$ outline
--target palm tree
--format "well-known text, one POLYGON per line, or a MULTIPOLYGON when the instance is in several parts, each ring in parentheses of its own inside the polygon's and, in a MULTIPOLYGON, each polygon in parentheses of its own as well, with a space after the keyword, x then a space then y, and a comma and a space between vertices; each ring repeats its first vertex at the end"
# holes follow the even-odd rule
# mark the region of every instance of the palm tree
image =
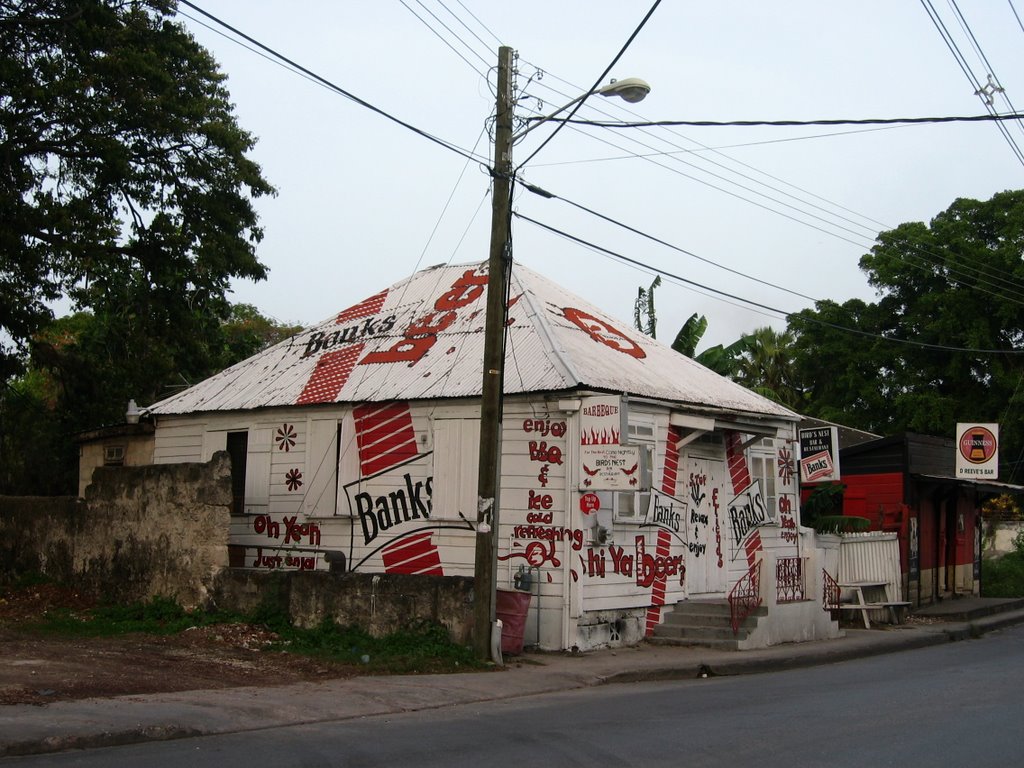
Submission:
POLYGON ((696 348, 709 325, 705 316, 693 313, 681 328, 671 346, 674 350, 693 359, 723 376, 732 377, 736 374, 740 354, 746 346, 746 337, 742 337, 728 346, 715 345, 696 355, 696 348))
POLYGON ((791 331, 787 330, 779 332, 768 325, 743 336, 746 343, 738 359, 735 380, 753 391, 791 408, 797 407, 801 400, 801 390, 797 383, 792 350, 795 339, 791 331))

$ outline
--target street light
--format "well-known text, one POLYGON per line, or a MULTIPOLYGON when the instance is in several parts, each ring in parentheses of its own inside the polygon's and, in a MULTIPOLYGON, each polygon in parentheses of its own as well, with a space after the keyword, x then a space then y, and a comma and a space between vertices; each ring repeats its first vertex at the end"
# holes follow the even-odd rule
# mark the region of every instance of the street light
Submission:
POLYGON ((576 104, 595 94, 607 97, 619 97, 629 103, 637 103, 643 100, 651 90, 650 85, 640 78, 627 78, 622 80, 613 80, 604 86, 584 93, 548 115, 542 117, 528 119, 532 123, 512 137, 513 142, 517 141, 535 128, 569 109, 576 104))
POLYGON ((529 131, 596 93, 607 97, 618 96, 630 103, 640 102, 650 90, 650 85, 636 77, 619 80, 583 94, 553 113, 536 121, 517 134, 513 134, 512 49, 503 45, 498 51, 496 111, 492 204, 492 223, 488 265, 478 477, 478 498, 474 574, 474 653, 481 661, 499 655, 492 650, 492 633, 495 622, 500 460, 504 351, 504 334, 507 310, 506 299, 506 281, 511 269, 511 236, 510 232, 512 164, 512 145, 529 131))

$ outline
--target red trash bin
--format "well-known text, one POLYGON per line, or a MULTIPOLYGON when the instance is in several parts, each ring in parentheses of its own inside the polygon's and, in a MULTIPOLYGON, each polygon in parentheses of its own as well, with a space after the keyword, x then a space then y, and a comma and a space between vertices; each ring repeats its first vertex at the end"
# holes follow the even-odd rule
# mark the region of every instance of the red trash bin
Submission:
POLYGON ((502 621, 501 650, 503 654, 517 655, 522 653, 525 627, 532 593, 515 590, 499 590, 496 595, 496 618, 502 621))

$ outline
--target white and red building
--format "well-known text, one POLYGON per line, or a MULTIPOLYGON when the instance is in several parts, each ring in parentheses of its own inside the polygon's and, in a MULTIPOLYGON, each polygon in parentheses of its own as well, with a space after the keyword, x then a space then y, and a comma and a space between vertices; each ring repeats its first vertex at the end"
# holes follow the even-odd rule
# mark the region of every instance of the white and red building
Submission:
MULTIPOLYGON (((748 642, 751 646, 835 636, 839 631, 822 607, 822 573, 830 557, 799 522, 795 437, 798 416, 623 324, 533 271, 517 265, 512 269, 505 369, 500 481, 498 586, 510 589, 528 573, 534 596, 525 636, 545 649, 591 648, 639 641, 681 600, 714 599, 744 593, 770 610, 748 642)), ((342 561, 349 571, 473 576, 478 497, 476 491, 487 265, 462 265, 425 269, 325 321, 154 406, 156 463, 202 461, 225 449, 233 457, 237 503, 231 531, 233 566, 262 569, 325 569, 342 561)))

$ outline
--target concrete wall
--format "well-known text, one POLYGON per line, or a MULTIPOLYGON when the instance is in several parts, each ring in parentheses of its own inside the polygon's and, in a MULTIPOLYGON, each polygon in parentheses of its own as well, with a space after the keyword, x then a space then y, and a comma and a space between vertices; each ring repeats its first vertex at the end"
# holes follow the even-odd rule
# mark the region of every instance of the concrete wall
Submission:
POLYGON ((273 572, 244 569, 226 569, 218 577, 211 595, 212 603, 222 609, 248 614, 260 609, 283 612, 296 626, 312 628, 329 619, 343 626, 356 625, 376 636, 381 636, 421 621, 436 622, 447 627, 453 640, 467 645, 470 641, 473 622, 473 580, 469 578, 420 575, 339 573, 321 571, 289 572, 273 572))
POLYGON ((170 597, 189 608, 204 604, 215 575, 227 564, 227 545, 231 498, 230 465, 227 454, 218 454, 210 463, 136 467, 98 467, 84 500, 64 498, 52 499, 0 497, 0 577, 14 578, 27 573, 43 573, 59 581, 76 583, 82 590, 120 601, 144 600, 157 595, 170 597))
POLYGON ((1014 539, 1024 528, 1024 522, 1013 521, 1011 522, 984 523, 985 527, 984 547, 983 556, 988 557, 999 557, 1015 551, 1014 539))
POLYGON ((231 503, 230 462, 226 453, 217 453, 209 463, 164 464, 146 467, 98 467, 83 499, 0 497, 0 582, 40 572, 58 581, 77 585, 82 591, 122 602, 146 600, 158 595, 172 598, 187 608, 213 607, 245 614, 262 608, 285 613, 297 626, 312 627, 329 618, 343 625, 357 625, 379 637, 422 619, 446 625, 454 641, 468 643, 472 626, 472 578, 459 577, 291 571, 274 572, 227 569, 231 503))

